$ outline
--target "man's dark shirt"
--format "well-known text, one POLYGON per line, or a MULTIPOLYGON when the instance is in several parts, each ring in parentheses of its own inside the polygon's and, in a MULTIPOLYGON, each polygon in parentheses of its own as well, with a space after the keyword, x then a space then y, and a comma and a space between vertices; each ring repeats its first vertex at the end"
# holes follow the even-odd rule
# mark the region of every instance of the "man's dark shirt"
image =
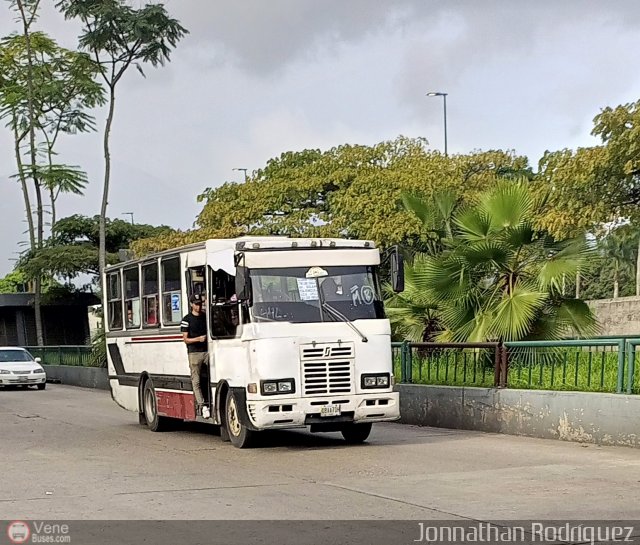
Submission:
MULTIPOLYGON (((182 319, 181 326, 181 332, 187 332, 187 338, 194 338, 206 335, 207 332, 206 317, 202 312, 197 316, 192 313, 190 313, 182 319)), ((207 342, 198 342, 196 343, 187 344, 188 353, 207 352, 207 342)))

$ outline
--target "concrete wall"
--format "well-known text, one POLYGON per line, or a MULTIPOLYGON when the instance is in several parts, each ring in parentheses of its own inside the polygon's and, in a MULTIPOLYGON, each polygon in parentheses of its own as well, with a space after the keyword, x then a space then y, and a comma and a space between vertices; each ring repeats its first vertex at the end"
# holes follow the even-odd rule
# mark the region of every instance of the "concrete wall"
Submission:
POLYGON ((409 424, 473 430, 610 445, 619 445, 640 447, 640 396, 615 394, 505 389, 412 385, 397 385, 400 394, 401 422, 409 424))
POLYGON ((106 368, 54 365, 43 365, 47 376, 47 381, 69 385, 73 385, 88 388, 93 388, 109 390, 108 372, 106 368))
POLYGON ((640 297, 633 296, 614 299, 607 299, 588 301, 589 305, 594 312, 601 327, 600 335, 608 336, 623 335, 638 335, 640 338, 640 297))

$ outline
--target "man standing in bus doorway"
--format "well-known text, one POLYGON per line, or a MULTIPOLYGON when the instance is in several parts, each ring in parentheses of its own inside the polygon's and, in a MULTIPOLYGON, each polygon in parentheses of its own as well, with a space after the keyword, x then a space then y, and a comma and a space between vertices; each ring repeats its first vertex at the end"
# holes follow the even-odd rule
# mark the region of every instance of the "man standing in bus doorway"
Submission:
POLYGON ((204 418, 210 418, 210 412, 209 407, 205 404, 200 384, 201 369, 208 362, 207 333, 206 317, 203 308, 204 299, 202 295, 198 294, 192 294, 189 300, 191 308, 191 312, 182 319, 181 326, 181 331, 183 335, 183 339, 187 347, 190 371, 193 389, 197 404, 201 409, 201 413, 204 418))

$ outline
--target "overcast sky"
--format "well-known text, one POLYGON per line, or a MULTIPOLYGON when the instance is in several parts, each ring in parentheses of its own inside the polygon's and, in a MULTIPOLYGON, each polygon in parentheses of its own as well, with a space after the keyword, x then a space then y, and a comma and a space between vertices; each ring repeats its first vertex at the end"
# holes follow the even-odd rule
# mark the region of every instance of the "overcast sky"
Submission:
MULTIPOLYGON (((427 90, 449 92, 447 105, 450 154, 501 148, 527 155, 534 167, 544 151, 592 144, 592 119, 601 107, 639 100, 640 3, 635 0, 562 0, 442 0, 167 0, 164 5, 190 32, 163 69, 148 69, 146 80, 132 69, 119 87, 112 141, 113 172, 109 216, 127 219, 123 212, 134 212, 135 222, 162 223, 181 228, 191 227, 201 207, 195 199, 202 190, 243 176, 232 168, 256 169, 284 151, 331 147, 345 143, 372 144, 401 135, 426 137, 433 148, 443 149, 443 100, 425 97, 427 90)), ((15 171, 10 133, 0 126, 0 275, 10 270, 26 236, 23 203, 18 184, 8 178, 15 171)), ((102 164, 100 134, 68 137, 60 148, 62 162, 82 165, 92 180, 85 197, 62 197, 58 217, 76 213, 97 214, 100 204, 102 164)), ((67 47, 75 47, 79 27, 55 14, 52 0, 41 0, 45 6, 38 26, 67 47)), ((17 29, 6 0, 0 2, 0 36, 17 29)), ((95 112, 101 127, 105 112, 95 112)))

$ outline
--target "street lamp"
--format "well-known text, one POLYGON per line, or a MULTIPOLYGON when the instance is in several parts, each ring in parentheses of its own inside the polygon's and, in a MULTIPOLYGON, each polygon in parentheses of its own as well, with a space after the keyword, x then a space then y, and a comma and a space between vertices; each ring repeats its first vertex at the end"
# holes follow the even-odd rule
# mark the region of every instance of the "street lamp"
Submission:
POLYGON ((448 93, 442 92, 429 92, 425 95, 431 97, 436 97, 441 96, 443 97, 444 113, 444 153, 446 157, 448 155, 447 148, 447 116, 446 101, 448 93))
POLYGON ((234 168, 231 170, 236 171, 240 171, 244 172, 244 177, 246 183, 248 180, 247 171, 249 170, 246 168, 234 168))
POLYGON ((134 213, 132 212, 124 212, 126 213, 122 213, 122 215, 129 215, 131 218, 131 224, 134 225, 134 213))

